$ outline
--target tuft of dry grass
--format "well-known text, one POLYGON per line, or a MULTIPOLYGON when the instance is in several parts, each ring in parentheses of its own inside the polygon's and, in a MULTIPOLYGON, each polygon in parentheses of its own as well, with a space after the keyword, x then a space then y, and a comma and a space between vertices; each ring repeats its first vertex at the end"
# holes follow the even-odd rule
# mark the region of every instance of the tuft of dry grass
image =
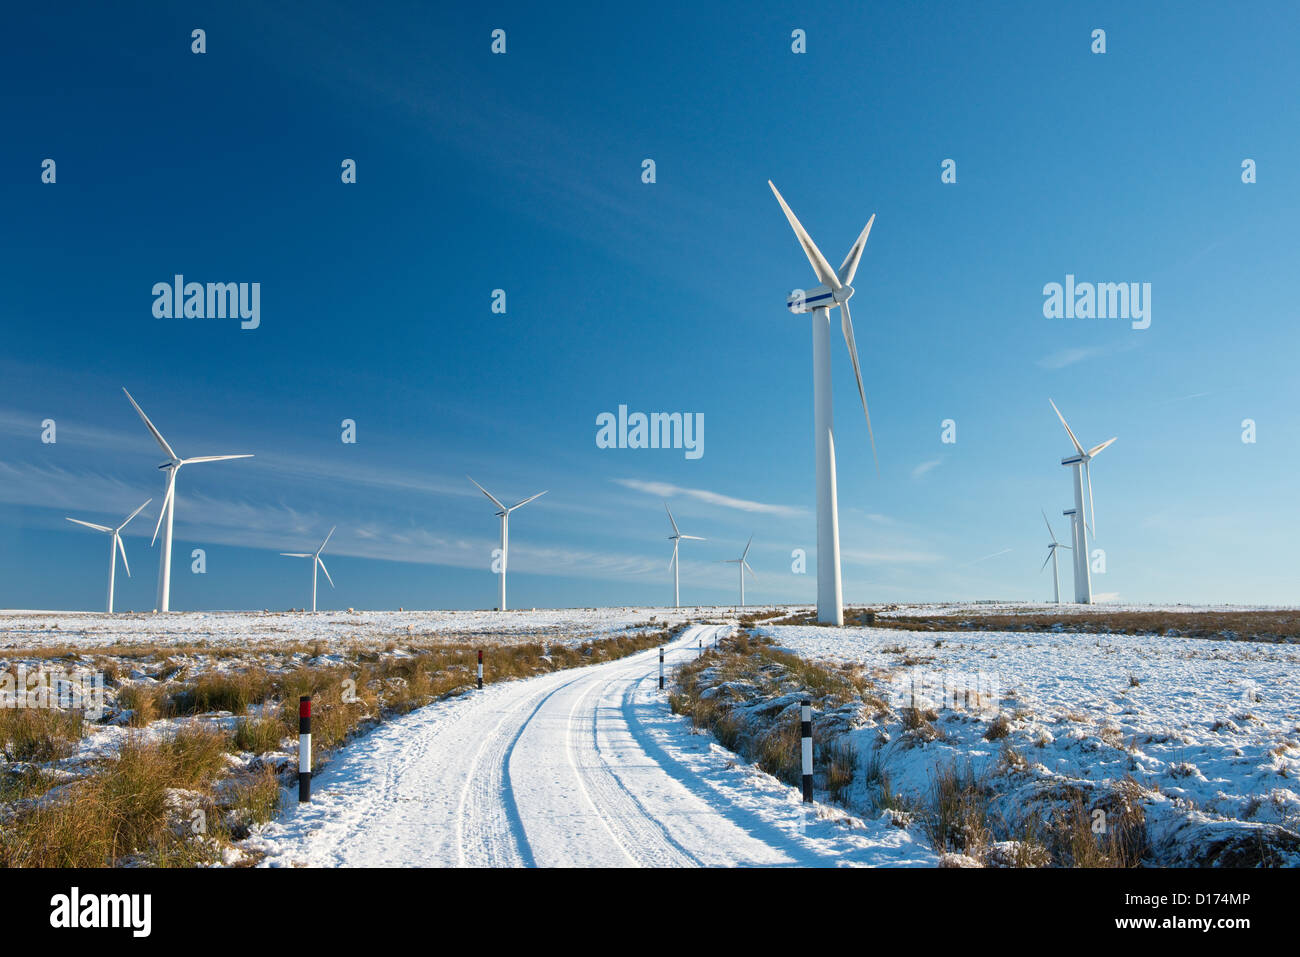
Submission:
POLYGON ((279 716, 273 715, 268 717, 242 717, 236 724, 231 741, 236 750, 260 755, 279 750, 281 742, 291 733, 290 729, 279 716))
POLYGON ((72 754, 83 733, 84 716, 82 711, 53 708, 0 708, 0 749, 8 761, 26 761, 43 762, 58 761, 72 754))
POLYGON ((1010 734, 1011 728, 1010 720, 1004 712, 998 714, 996 718, 990 723, 984 735, 985 739, 991 741, 998 740, 1006 737, 1010 734))
POLYGON ((993 838, 989 817, 989 789, 976 775, 969 765, 963 768, 953 765, 938 769, 932 778, 926 807, 922 817, 923 825, 933 847, 940 853, 953 852, 978 858, 993 838))

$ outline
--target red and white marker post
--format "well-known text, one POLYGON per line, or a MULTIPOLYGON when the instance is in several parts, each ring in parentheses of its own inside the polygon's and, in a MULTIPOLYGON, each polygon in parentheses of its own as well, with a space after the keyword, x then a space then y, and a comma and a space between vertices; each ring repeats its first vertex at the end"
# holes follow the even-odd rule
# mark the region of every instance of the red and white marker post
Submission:
POLYGON ((480 691, 483 687, 483 653, 481 649, 478 652, 477 677, 477 687, 480 691))

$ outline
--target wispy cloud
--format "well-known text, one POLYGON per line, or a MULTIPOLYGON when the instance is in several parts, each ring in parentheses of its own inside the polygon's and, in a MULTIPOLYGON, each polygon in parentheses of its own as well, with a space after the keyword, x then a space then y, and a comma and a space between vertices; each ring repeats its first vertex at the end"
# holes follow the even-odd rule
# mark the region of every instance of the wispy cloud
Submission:
POLYGON ((1061 369, 1080 362, 1136 348, 1140 341, 1136 338, 1128 338, 1119 341, 1096 346, 1072 347, 1053 352, 1037 360, 1037 365, 1042 368, 1052 370, 1061 369))
POLYGON ((633 479, 613 479, 615 483, 627 488, 665 499, 681 496, 695 499, 709 504, 752 513, 768 514, 786 517, 801 517, 807 512, 799 507, 765 503, 737 498, 706 490, 683 487, 669 483, 637 480, 633 479))
POLYGON ((941 459, 934 459, 920 463, 911 470, 911 474, 914 479, 918 479, 940 465, 942 461, 941 459))
POLYGON ((1006 548, 997 552, 986 555, 971 562, 966 563, 963 567, 968 567, 1011 552, 1012 548, 1006 548))
POLYGON ((878 564, 922 564, 942 561, 943 556, 932 552, 906 548, 871 550, 862 550, 844 549, 841 553, 843 560, 850 563, 867 565, 878 564))

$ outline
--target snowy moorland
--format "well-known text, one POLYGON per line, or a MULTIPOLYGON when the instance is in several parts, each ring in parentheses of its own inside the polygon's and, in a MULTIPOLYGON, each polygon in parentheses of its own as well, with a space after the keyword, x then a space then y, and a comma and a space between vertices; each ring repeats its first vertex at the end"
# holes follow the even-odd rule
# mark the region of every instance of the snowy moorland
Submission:
MULTIPOLYGON (((1259 841, 1256 825, 1300 828, 1300 696, 1300 647, 1287 643, 1199 639, 1156 634, 1136 635, 980 631, 916 632, 896 628, 759 625, 755 631, 802 657, 850 665, 869 672, 895 716, 913 707, 927 718, 933 733, 906 732, 886 716, 867 720, 850 736, 863 762, 886 774, 894 792, 922 802, 942 768, 965 767, 997 793, 993 809, 1008 823, 1040 795, 1111 789, 1130 780, 1140 795, 1153 857, 1161 864, 1195 863, 1198 855, 1259 841)), ((1300 842, 1281 836, 1293 864, 1300 861, 1300 842)), ((972 606, 952 606, 950 614, 970 614, 972 606)), ((920 606, 911 612, 935 615, 936 606, 920 606)))

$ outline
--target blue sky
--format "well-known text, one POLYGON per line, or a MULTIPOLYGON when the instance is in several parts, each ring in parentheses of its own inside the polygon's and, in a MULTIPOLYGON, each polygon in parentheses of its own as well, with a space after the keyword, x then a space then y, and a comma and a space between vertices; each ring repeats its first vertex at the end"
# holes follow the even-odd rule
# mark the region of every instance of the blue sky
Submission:
POLYGON ((874 4, 554 5, 320 4, 276 8, 251 3, 70 5, 11 13, 1 60, 0 200, 5 212, 0 267, 0 607, 100 608, 107 544, 63 516, 106 523, 155 497, 125 539, 135 578, 118 577, 118 608, 152 608, 158 557, 148 542, 163 488, 159 452, 120 391, 126 385, 182 456, 252 451, 253 460, 192 466, 179 474, 173 608, 286 608, 310 602, 305 565, 276 553, 309 550, 336 524, 322 607, 492 607, 497 519, 466 473, 509 501, 551 490, 511 518, 511 604, 518 607, 671 602, 666 497, 684 531, 709 539, 683 545, 683 600, 725 604, 735 598, 734 558, 753 532, 751 601, 811 601, 816 592, 810 322, 783 309, 788 290, 815 280, 765 183, 771 177, 832 262, 838 263, 872 212, 878 216, 857 277, 853 314, 882 471, 876 475, 843 341, 832 342, 845 594, 848 602, 1051 597, 1041 507, 1064 537, 1070 445, 1046 401, 1054 397, 1085 444, 1120 437, 1094 464, 1099 540, 1108 561, 1093 590, 1126 601, 1292 602, 1296 599, 1294 478, 1300 458, 1294 285, 1300 144, 1294 4, 874 4), (194 281, 261 282, 261 324, 153 317, 152 285, 179 273, 194 281), (596 416, 618 408, 703 413, 706 453, 596 448, 596 416), (1152 283, 1152 324, 1043 318, 1043 284, 1078 280, 1152 283), (190 549, 206 549, 207 574, 190 574, 190 549), (794 548, 808 550, 808 575, 791 573, 794 548), (506 29, 507 54, 489 52, 493 28, 506 29), (193 28, 207 30, 207 53, 189 52, 193 28), (1091 30, 1106 29, 1107 53, 1090 53, 1091 30), (357 184, 339 182, 344 158, 357 161, 357 184), (357 421, 357 444, 340 442, 342 419, 357 421), (790 52, 794 28, 807 31, 808 54, 790 52), (1257 161, 1258 183, 1241 183, 1242 159, 1257 161), (957 161, 957 184, 940 183, 943 159, 957 161), (57 183, 40 183, 44 158, 56 159, 57 183), (58 423, 57 444, 39 441, 45 418, 58 423), (1240 441, 1244 418, 1256 420, 1257 443, 1240 441), (957 443, 939 441, 947 418, 957 421, 957 443), (657 182, 641 182, 643 159, 656 161, 657 182), (507 293, 506 315, 490 311, 496 288, 507 293))

